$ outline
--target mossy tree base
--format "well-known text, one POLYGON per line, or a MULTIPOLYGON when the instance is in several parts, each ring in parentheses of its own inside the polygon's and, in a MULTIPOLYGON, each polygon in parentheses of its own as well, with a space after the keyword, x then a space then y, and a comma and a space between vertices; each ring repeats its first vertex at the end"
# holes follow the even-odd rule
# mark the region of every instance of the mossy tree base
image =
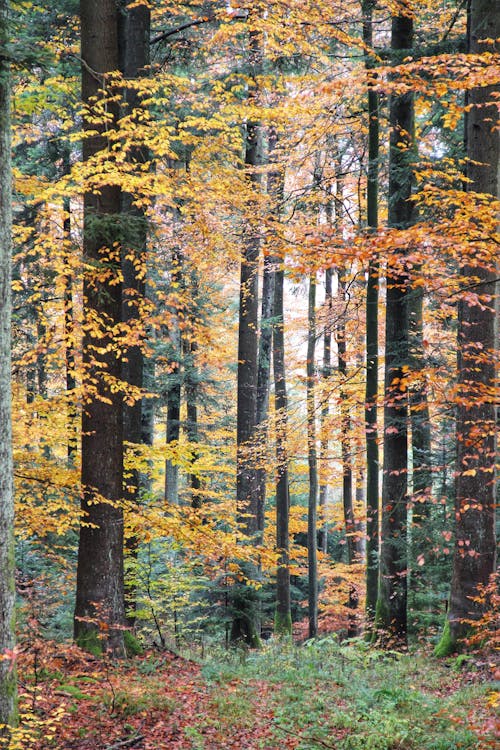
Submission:
POLYGON ((275 635, 279 637, 291 636, 292 632, 292 622, 290 613, 283 614, 276 612, 275 616, 274 631, 275 635))

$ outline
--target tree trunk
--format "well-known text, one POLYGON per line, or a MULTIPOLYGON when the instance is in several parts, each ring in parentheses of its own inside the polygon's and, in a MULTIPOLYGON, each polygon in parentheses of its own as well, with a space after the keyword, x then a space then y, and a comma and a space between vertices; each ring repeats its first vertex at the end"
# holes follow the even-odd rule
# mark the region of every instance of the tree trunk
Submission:
MULTIPOLYGON (((353 565, 361 560, 361 548, 360 529, 355 517, 353 498, 353 483, 352 450, 350 434, 351 430, 351 415, 345 386, 348 374, 347 365, 346 326, 347 305, 345 281, 342 273, 338 273, 338 280, 339 296, 343 306, 337 325, 337 336, 338 364, 340 380, 341 438, 341 446, 343 477, 343 509, 348 557, 348 564, 353 565)), ((356 588, 351 583, 349 593, 349 616, 348 637, 356 636, 358 631, 356 611, 358 607, 358 596, 356 588)))
MULTIPOLYGON (((459 301, 458 342, 459 390, 456 432, 457 442, 457 467, 455 508, 456 532, 450 600, 445 631, 436 649, 436 655, 445 655, 462 645, 470 625, 467 621, 479 619, 489 605, 487 601, 476 601, 480 586, 486 585, 495 568, 495 431, 495 355, 498 344, 495 333, 495 304, 498 273, 493 258, 488 263, 464 266, 461 273, 479 297, 479 305, 464 297, 459 301)), ((498 87, 473 88, 469 97, 470 110, 467 116, 468 191, 499 198, 499 166, 500 149, 498 129, 491 127, 498 120, 495 103, 498 87)), ((469 23, 469 51, 475 54, 488 51, 498 53, 498 40, 500 36, 500 16, 497 3, 486 0, 471 0, 469 23)), ((471 246, 471 257, 485 252, 471 246)))
MULTIPOLYGON (((182 348, 182 337, 178 318, 179 308, 173 305, 171 310, 172 314, 172 321, 168 335, 169 342, 168 354, 171 371, 168 376, 166 399, 167 403, 167 416, 166 433, 167 455, 165 466, 165 503, 176 506, 179 502, 179 475, 177 461, 168 455, 169 448, 174 447, 174 452, 178 445, 180 436, 180 419, 182 376, 181 370, 182 348)), ((172 288, 184 288, 184 273, 182 252, 178 249, 174 249, 172 253, 171 270, 172 288)), ((174 222, 177 217, 177 209, 174 209, 174 222)))
MULTIPOLYGON (((258 214, 258 202, 252 198, 247 208, 240 273, 237 385, 237 460, 236 493, 237 519, 240 529, 253 544, 259 538, 259 507, 256 464, 257 458, 256 422, 258 371, 258 280, 261 227, 258 214)), ((238 605, 235 609, 231 632, 231 641, 245 641, 247 645, 254 646, 258 643, 258 620, 255 603, 255 592, 250 586, 243 586, 238 593, 238 605)), ((260 177, 256 169, 262 162, 262 137, 260 124, 249 119, 246 126, 245 161, 250 191, 260 192, 261 187, 260 177)), ((248 100, 255 101, 258 95, 258 77, 262 68, 262 41, 260 32, 251 29, 249 36, 249 69, 248 100)), ((256 576, 255 566, 245 566, 248 577, 256 576)))
MULTIPOLYGON (((124 244, 121 261, 123 280, 122 317, 124 324, 132 329, 139 323, 141 302, 145 299, 145 257, 148 231, 145 211, 133 204, 133 195, 122 192, 122 224, 124 231, 124 244)), ((150 58, 150 9, 143 5, 135 6, 133 0, 127 0, 119 15, 120 68, 126 80, 136 79, 147 74, 150 58)), ((123 404, 123 438, 128 447, 142 444, 142 398, 135 396, 134 404, 123 404)), ((128 346, 127 353, 122 365, 122 380, 134 389, 143 390, 144 360, 141 345, 128 346)), ((131 512, 140 505, 140 472, 133 468, 127 475, 124 490, 124 496, 131 512)), ((135 622, 136 586, 133 580, 126 580, 125 593, 128 625, 133 626, 135 622)), ((123 106, 125 114, 130 115, 141 110, 141 102, 136 90, 125 85, 123 106)), ((144 164, 149 156, 144 149, 136 147, 129 152, 129 161, 134 164, 144 164)), ((126 543, 127 553, 133 559, 138 558, 137 540, 132 536, 126 543)))
POLYGON ((273 361, 275 396, 277 476, 276 493, 276 542, 279 555, 277 574, 276 599, 275 632, 279 635, 291 634, 291 603, 289 557, 289 513, 290 505, 288 467, 287 442, 288 404, 286 381, 284 351, 284 317, 283 313, 284 267, 281 263, 275 278, 273 341, 273 361))
POLYGON ((269 398, 271 367, 272 333, 272 323, 274 292, 274 282, 275 278, 271 256, 265 255, 264 260, 259 347, 258 354, 258 369, 256 415, 256 432, 260 449, 260 453, 258 457, 257 480, 257 524, 260 540, 263 534, 265 518, 266 470, 265 466, 267 437, 268 432, 267 425, 269 406, 269 398))
MULTIPOLYGON (((378 379, 378 309, 379 287, 379 266, 377 258, 369 262, 366 295, 366 377, 365 402, 366 479, 366 558, 367 562, 366 577, 366 614, 369 621, 374 619, 378 589, 379 525, 379 459, 377 417, 378 379)), ((372 86, 368 88, 368 156, 367 201, 367 226, 374 232, 378 227, 378 185, 379 153, 379 94, 372 86)), ((363 40, 368 49, 373 48, 373 12, 376 0, 363 0, 363 40)), ((367 68, 373 67, 370 56, 366 53, 365 62, 367 68)))
MULTIPOLYGON (((13 650, 15 633, 15 577, 13 472, 12 459, 11 382, 11 240, 12 225, 10 87, 10 73, 8 56, 0 55, 0 278, 0 572, 0 655, 13 650)), ((17 684, 14 657, 0 659, 0 724, 7 725, 5 729, 0 729, 0 738, 8 737, 9 727, 17 724, 17 684)), ((0 48, 4 51, 9 40, 8 1, 0 0, 0 48)))
MULTIPOLYGON (((88 189, 84 196, 84 227, 83 250, 87 268, 84 279, 83 381, 85 397, 82 419, 82 499, 83 523, 80 529, 74 633, 77 643, 90 650, 100 652, 104 647, 116 656, 123 655, 124 594, 123 571, 123 420, 122 395, 113 386, 121 379, 121 363, 113 341, 114 330, 121 322, 121 285, 118 278, 117 260, 111 252, 112 243, 121 240, 120 216, 121 206, 121 191, 117 185, 100 186, 99 195, 88 189)), ((106 86, 106 74, 119 68, 118 41, 118 9, 115 0, 81 0, 82 100, 92 108, 92 97, 102 98, 98 90, 106 86)), ((108 146, 104 125, 86 121, 83 128, 93 134, 83 138, 83 163, 108 146)), ((107 113, 116 119, 119 115, 118 106, 108 101, 107 113)))
MULTIPOLYGON (((258 529, 258 518, 255 450, 258 344, 258 265, 260 245, 259 230, 255 223, 255 217, 251 217, 246 228, 243 256, 241 261, 238 354, 237 395, 237 503, 239 520, 245 534, 253 538, 258 529)), ((260 164, 261 155, 260 130, 258 123, 248 122, 245 155, 245 164, 250 168, 249 175, 250 182, 257 190, 259 183, 259 176, 252 170, 260 164)))
MULTIPOLYGON (((198 296, 198 283, 195 272, 191 273, 191 303, 192 307, 189 314, 189 326, 183 338, 184 377, 186 406, 186 432, 191 448, 191 465, 195 464, 198 458, 198 453, 195 446, 199 439, 198 432, 198 393, 199 375, 196 363, 197 343, 194 337, 194 319, 196 315, 196 303, 198 296)), ((197 471, 193 470, 190 475, 191 507, 196 508, 202 508, 201 482, 197 471)))
MULTIPOLYGON (((67 428, 68 432, 67 443, 67 457, 69 465, 73 465, 76 457, 78 447, 77 412, 75 401, 76 376, 75 371, 75 350, 73 304, 73 278, 70 261, 71 254, 73 249, 71 239, 71 208, 69 199, 65 197, 63 207, 64 211, 63 238, 65 245, 64 306, 64 331, 65 353, 66 385, 67 411, 67 428)), ((69 159, 68 157, 67 171, 69 172, 69 159)))
MULTIPOLYGON (((400 387, 408 360, 408 283, 404 260, 400 255, 388 258, 386 312, 386 346, 384 400, 384 462, 382 500, 382 528, 379 585, 376 613, 376 625, 386 638, 393 639, 405 646, 407 638, 407 501, 408 462, 407 453, 407 395, 400 387)), ((412 222, 413 205, 411 201, 413 141, 413 93, 391 96, 390 105, 389 226, 396 228, 407 228, 412 222)), ((395 16, 392 20, 391 46, 393 50, 411 49, 413 41, 413 20, 408 16, 395 16)))
POLYGON ((325 387, 322 398, 321 413, 321 428, 319 488, 320 527, 318 537, 318 547, 323 553, 327 553, 328 537, 327 509, 328 497, 328 482, 327 475, 329 440, 327 424, 329 413, 328 381, 332 372, 331 355, 332 327, 332 308, 333 304, 332 287, 333 270, 328 267, 325 271, 325 308, 323 364, 322 376, 325 387))
POLYGON ((308 450, 309 486, 308 507, 308 533, 307 537, 308 553, 308 604, 309 638, 317 637, 318 623, 318 579, 317 556, 317 518, 318 484, 316 434, 315 395, 314 391, 315 379, 316 311, 316 277, 311 274, 309 282, 308 317, 307 362, 307 428, 308 450))
MULTIPOLYGON (((274 282, 272 359, 273 363, 275 420, 277 476, 276 481, 276 545, 279 556, 277 570, 276 585, 275 634, 280 635, 290 635, 292 631, 289 553, 289 521, 290 501, 288 463, 288 400, 286 379, 284 337, 284 260, 274 256, 270 261, 275 270, 274 282)), ((284 184, 284 176, 277 163, 278 136, 272 127, 269 132, 269 159, 274 165, 268 176, 268 192, 273 204, 274 217, 277 223, 279 219, 279 207, 283 200, 284 184)))

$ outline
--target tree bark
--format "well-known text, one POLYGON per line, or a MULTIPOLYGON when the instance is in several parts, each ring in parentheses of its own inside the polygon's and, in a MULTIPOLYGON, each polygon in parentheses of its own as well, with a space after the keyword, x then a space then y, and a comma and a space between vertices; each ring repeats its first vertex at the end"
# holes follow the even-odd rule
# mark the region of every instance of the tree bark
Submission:
MULTIPOLYGON (((495 369, 494 361, 498 345, 496 330, 496 303, 498 292, 498 275, 494 260, 490 262, 466 265, 461 271, 466 287, 468 279, 479 295, 480 304, 473 304, 467 296, 460 299, 458 314, 458 404, 456 430, 457 446, 457 464, 455 510, 456 533, 450 599, 445 630, 436 650, 436 655, 445 655, 464 644, 463 640, 470 627, 470 621, 478 620, 489 606, 486 600, 476 601, 480 587, 486 585, 495 568, 495 460, 496 456, 495 369)), ((499 132, 493 125, 498 120, 495 102, 499 88, 479 87, 470 91, 467 121, 468 191, 499 198, 499 159, 500 155, 499 132)), ((498 4, 489 0, 471 0, 469 22, 469 52, 498 51, 498 40, 500 36, 500 16, 498 4)), ((470 258, 480 253, 472 243, 470 258)))
MULTIPOLYGON (((244 246, 240 272, 239 328, 238 341, 237 404, 237 504, 239 521, 245 534, 253 538, 258 529, 257 484, 256 480, 255 455, 258 345, 258 264, 260 248, 259 228, 255 216, 251 216, 245 228, 244 246)), ((257 122, 248 121, 246 131, 245 164, 249 170, 249 181, 252 188, 258 190, 260 185, 260 179, 254 168, 261 164, 262 149, 260 127, 257 122)), ((250 60, 252 76, 256 75, 260 67, 259 61, 261 53, 258 39, 255 34, 250 33, 250 60)), ((256 83, 253 77, 248 97, 253 100, 256 95, 256 83)))
MULTIPOLYGON (((121 263, 123 279, 122 320, 132 330, 139 324, 141 304, 145 297, 145 258, 148 230, 145 210, 135 205, 131 193, 122 193, 121 201, 122 223, 124 234, 121 263)), ((133 0, 126 0, 119 15, 119 37, 120 67, 125 79, 123 110, 128 115, 141 111, 141 102, 136 89, 127 87, 127 81, 147 75, 150 61, 150 10, 144 5, 135 6, 133 0)), ((134 395, 135 403, 123 405, 123 437, 126 447, 142 444, 142 413, 143 399, 134 395)), ((122 380, 134 389, 142 390, 144 383, 144 359, 140 343, 128 347, 122 366, 122 380)), ((131 512, 140 505, 141 479, 138 469, 132 469, 127 475, 124 490, 124 496, 131 512)), ((131 626, 135 624, 136 594, 134 581, 127 575, 125 583, 125 593, 127 612, 127 623, 131 626)), ((129 152, 129 161, 134 164, 145 164, 148 158, 146 150, 136 147, 129 152)), ((135 560, 138 554, 137 541, 133 536, 126 541, 126 550, 129 557, 135 560)))
MULTIPOLYGON (((259 536, 259 498, 257 482, 256 430, 258 371, 258 282, 260 244, 260 228, 258 202, 251 196, 247 211, 240 271, 237 385, 237 458, 236 495, 237 519, 240 529, 252 543, 256 543, 259 536)), ((240 590, 231 630, 232 642, 244 640, 250 647, 258 643, 257 613, 254 601, 256 592, 248 585, 240 590)), ((260 124, 250 119, 246 126, 245 163, 250 191, 261 192, 260 177, 256 170, 262 160, 262 137, 260 124)), ((262 40, 260 32, 251 29, 249 36, 249 78, 248 99, 254 102, 258 94, 258 76, 262 68, 262 40)), ((249 577, 256 576, 255 566, 246 566, 249 577)))
POLYGON ((317 637, 318 625, 318 578, 317 555, 317 518, 318 484, 316 434, 315 397, 314 389, 315 383, 315 355, 316 333, 316 278, 312 273, 309 280, 308 317, 307 361, 307 375, 306 379, 307 393, 307 430, 308 452, 309 489, 308 504, 308 532, 307 536, 308 556, 308 610, 309 638, 317 637))
MULTIPOLYGON (((270 262, 275 269, 274 285, 272 358, 273 362, 277 479, 276 480, 276 545, 279 556, 277 570, 276 585, 275 633, 280 636, 292 633, 289 549, 289 526, 290 504, 288 461, 288 399, 286 377, 284 338, 284 259, 273 257, 270 262)), ((269 160, 274 165, 268 176, 268 192, 273 203, 274 218, 279 221, 279 207, 283 200, 284 184, 284 176, 277 162, 278 136, 272 127, 269 132, 269 160)))
MULTIPOLYGON (((369 261, 366 294, 366 368, 365 413, 366 469, 366 558, 367 562, 366 577, 366 614, 369 621, 374 620, 378 590, 379 526, 379 456, 377 418, 378 380, 378 312, 379 290, 379 264, 377 258, 369 261)), ((367 187, 367 225, 370 230, 375 231, 378 227, 378 181, 379 159, 379 94, 373 87, 368 87, 368 164, 367 187)), ((363 0, 363 40, 369 51, 373 46, 373 15, 375 0, 363 0)), ((367 68, 373 67, 368 51, 364 59, 367 68)))
POLYGON ((267 424, 269 408, 269 396, 271 372, 272 334, 272 323, 275 275, 272 263, 272 259, 269 255, 265 255, 264 260, 259 347, 258 354, 257 396, 256 411, 256 432, 260 449, 257 472, 257 524, 260 540, 263 534, 265 519, 266 479, 267 472, 264 464, 266 456, 265 451, 268 433, 267 424))
MULTIPOLYGON (((15 576, 13 471, 12 458, 11 383, 11 274, 12 220, 10 88, 11 84, 8 56, 1 54, 0 59, 0 274, 0 655, 13 650, 15 634, 15 576)), ((17 724, 17 685, 15 664, 13 654, 10 658, 0 659, 0 724, 6 725, 6 729, 0 729, 0 738, 8 738, 9 728, 17 724)), ((9 41, 9 3, 5 0, 0 0, 0 48, 4 51, 9 41)))
MULTIPOLYGON (((85 648, 99 652, 104 647, 114 655, 123 655, 124 593, 123 568, 123 419, 122 396, 115 386, 121 380, 121 363, 113 342, 114 331, 121 322, 122 303, 119 276, 119 258, 114 257, 113 243, 121 241, 120 215, 121 207, 121 190, 116 184, 100 186, 98 194, 87 189, 84 196, 84 227, 83 250, 87 269, 84 278, 83 384, 85 395, 82 419, 82 500, 83 522, 80 529, 74 633, 76 641, 85 648)), ((92 107, 92 97, 103 98, 100 92, 107 84, 107 73, 119 69, 118 38, 118 9, 115 0, 81 0, 82 99, 86 105, 92 107)), ((83 162, 87 162, 108 145, 104 126, 86 121, 83 130, 91 132, 83 138, 83 162)), ((107 110, 109 115, 119 118, 118 105, 108 101, 107 110)))
POLYGON ((287 445, 288 419, 288 404, 284 352, 284 315, 283 311, 284 269, 282 262, 276 272, 275 281, 273 339, 273 361, 275 396, 277 477, 276 492, 276 543, 279 555, 277 574, 276 599, 275 632, 279 635, 291 634, 291 603, 289 557, 289 512, 290 506, 287 445))
POLYGON ((327 423, 329 412, 328 382, 332 372, 331 352, 332 332, 332 308, 333 304, 332 287, 333 270, 329 267, 325 271, 325 317, 323 339, 323 364, 322 377, 326 387, 323 392, 321 411, 321 435, 319 469, 319 501, 320 523, 318 538, 318 548, 322 553, 327 553, 328 537, 327 508, 328 496, 327 468, 329 443, 327 431, 327 423))
MULTIPOLYGON (((376 609, 376 626, 383 634, 383 638, 393 639, 401 645, 405 645, 407 638, 407 489, 408 476, 407 395, 399 386, 405 375, 403 368, 408 361, 408 281, 403 256, 388 258, 386 310, 386 349, 384 395, 384 461, 382 499, 382 527, 378 597, 376 609)), ((413 140, 413 93, 390 96, 389 211, 389 226, 396 228, 407 228, 412 222, 413 206, 411 201, 413 140)), ((411 48, 413 41, 413 19, 409 16, 398 15, 392 18, 391 46, 395 50, 411 48)))

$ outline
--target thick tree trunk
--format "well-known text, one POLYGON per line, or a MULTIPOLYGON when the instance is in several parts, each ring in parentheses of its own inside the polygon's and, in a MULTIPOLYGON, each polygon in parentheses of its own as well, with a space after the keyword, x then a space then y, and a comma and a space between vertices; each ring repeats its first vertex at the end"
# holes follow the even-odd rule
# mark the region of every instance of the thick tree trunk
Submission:
MULTIPOLYGON (((257 477, 257 442, 256 435, 258 368, 258 289, 259 257, 261 241, 258 202, 251 198, 246 218, 240 274, 237 388, 237 461, 236 492, 237 520, 241 530, 253 544, 259 540, 259 499, 257 477)), ((238 605, 235 609, 230 638, 233 642, 243 640, 252 647, 258 643, 258 618, 254 601, 256 592, 248 586, 240 588, 238 605)), ((256 170, 262 161, 262 137, 260 123, 250 120, 246 124, 245 161, 248 177, 248 185, 251 191, 260 192, 261 186, 260 176, 256 170)), ((255 101, 258 95, 258 77, 262 68, 262 38, 259 32, 251 30, 249 34, 249 82, 248 97, 250 101, 255 101)), ((246 566, 249 577, 254 577, 257 573, 255 566, 246 566)))
MULTIPOLYGON (((478 620, 488 606, 488 601, 476 601, 480 586, 486 585, 495 568, 495 495, 496 421, 494 391, 495 385, 495 355, 498 345, 495 333, 496 302, 498 293, 498 275, 492 254, 489 262, 465 266, 462 273, 478 296, 479 305, 464 296, 459 303, 458 341, 459 391, 456 432, 457 442, 457 467, 455 508, 456 532, 450 600, 445 631, 435 651, 439 655, 445 655, 460 646, 470 626, 469 620, 478 620)), ((498 120, 495 102, 499 90, 492 87, 479 87, 471 91, 469 98, 470 110, 467 117, 468 191, 499 198, 499 167, 500 149, 498 129, 491 126, 498 120)), ((498 44, 491 41, 500 39, 500 14, 497 2, 489 0, 471 0, 469 51, 475 53, 498 50, 498 44)), ((471 258, 482 253, 472 245, 471 258)))
MULTIPOLYGON (((377 416, 378 382, 378 311, 379 289, 379 261, 374 259, 369 262, 366 295, 366 377, 365 402, 366 479, 366 558, 367 562, 366 581, 366 614, 369 621, 374 619, 378 589, 379 527, 379 462, 377 416)), ((367 199, 367 224, 370 229, 375 231, 378 227, 379 118, 379 94, 371 86, 368 90, 368 154, 367 199)), ((373 12, 376 0, 363 0, 363 40, 368 49, 373 48, 373 12)), ((368 53, 365 59, 367 68, 373 67, 368 53)))
MULTIPOLYGON (((14 514, 12 448, 11 399, 11 231, 12 224, 11 155, 10 81, 8 56, 0 55, 0 277, 0 656, 14 649, 15 587, 14 514)), ((6 729, 0 729, 0 738, 8 737, 9 727, 17 723, 17 690, 15 662, 8 657, 0 659, 0 724, 7 725, 6 729)), ((0 48, 4 51, 9 39, 8 18, 8 1, 0 0, 0 48)))
POLYGON ((307 429, 308 451, 309 488, 308 505, 308 533, 307 537, 308 553, 308 606, 309 638, 316 637, 318 629, 318 577, 317 554, 317 519, 318 483, 316 433, 315 396, 315 355, 316 333, 316 276, 311 275, 309 281, 308 318, 307 361, 307 375, 306 379, 307 393, 307 429))
MULTIPOLYGON (((258 266, 260 243, 257 227, 252 219, 247 227, 240 273, 240 292, 237 389, 237 498, 238 516, 244 532, 250 537, 254 536, 258 529, 258 518, 255 445, 257 388, 258 338, 258 266)), ((259 126, 251 121, 247 126, 247 137, 245 163, 250 169, 250 182, 257 187, 259 177, 251 170, 259 165, 261 152, 259 126)))
MULTIPOLYGON (((388 258, 386 312, 386 346, 384 400, 384 464, 382 498, 382 531, 380 561, 379 588, 376 611, 376 625, 384 634, 402 645, 407 641, 407 487, 408 477, 407 394, 400 389, 399 384, 404 377, 404 367, 408 361, 408 280, 403 257, 388 258)), ((393 228, 406 228, 411 224, 413 209, 411 200, 413 141, 413 94, 391 95, 390 108, 389 224, 393 228)), ((411 49, 413 41, 413 19, 408 16, 395 16, 392 20, 392 50, 411 49)))
MULTIPOLYGON (((82 510, 84 514, 79 540, 74 630, 76 642, 91 650, 100 651, 103 646, 115 655, 123 655, 124 593, 123 570, 123 420, 122 395, 113 387, 121 378, 121 362, 114 348, 113 335, 121 320, 121 285, 118 278, 117 260, 112 253, 112 242, 121 240, 120 216, 121 206, 121 188, 111 184, 100 186, 98 195, 88 190, 84 196, 84 257, 87 267, 84 282, 83 382, 85 394, 82 421, 82 510)), ((92 97, 100 97, 99 90, 105 86, 107 73, 118 69, 118 9, 115 0, 81 0, 82 100, 90 106, 92 97)), ((92 122, 83 125, 94 134, 84 137, 83 158, 85 163, 107 146, 105 127, 92 122)), ((113 103, 107 103, 107 111, 115 118, 119 117, 118 107, 113 103)))
MULTIPOLYGON (((145 257, 148 231, 145 211, 133 204, 133 195, 123 192, 121 209, 123 217, 124 241, 121 261, 123 280, 122 318, 125 325, 132 329, 138 324, 141 304, 145 297, 145 257)), ((126 81, 136 79, 147 74, 150 58, 150 10, 144 5, 135 6, 133 0, 126 0, 119 16, 120 67, 126 81)), ((129 446, 142 444, 142 411, 143 399, 136 396, 134 404, 123 404, 123 440, 129 446)), ((131 345, 122 364, 122 380, 134 389, 143 390, 144 372, 144 360, 141 345, 131 345)), ((125 478, 124 496, 131 512, 139 505, 141 488, 139 471, 133 468, 125 478)), ((127 576, 125 589, 128 625, 135 625, 136 583, 127 576)), ((141 102, 136 90, 125 85, 123 106, 125 114, 129 115, 141 109, 141 102)), ((130 150, 129 159, 133 164, 144 164, 148 158, 146 150, 137 147, 130 150)), ((130 558, 136 560, 138 552, 137 541, 133 536, 126 543, 127 553, 130 558)))

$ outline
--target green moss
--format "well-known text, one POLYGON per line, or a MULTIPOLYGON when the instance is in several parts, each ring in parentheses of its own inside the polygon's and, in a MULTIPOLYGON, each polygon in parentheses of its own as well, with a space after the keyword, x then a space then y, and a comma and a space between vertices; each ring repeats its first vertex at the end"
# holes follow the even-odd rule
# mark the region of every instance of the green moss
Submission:
POLYGON ((131 632, 126 630, 123 634, 124 638, 124 642, 126 653, 128 657, 138 656, 143 654, 143 647, 139 641, 131 632))
POLYGON ((439 642, 436 646, 434 650, 434 656, 438 658, 447 657, 456 650, 456 644, 452 637, 450 624, 448 620, 446 621, 441 638, 439 642))
POLYGON ((287 636, 291 635, 292 631, 292 622, 290 612, 284 615, 276 612, 275 616, 274 631, 277 636, 287 636))
POLYGON ((103 655, 103 645, 96 630, 86 630, 78 635, 76 639, 76 644, 83 650, 97 657, 103 655))
POLYGON ((77 686, 68 684, 61 684, 59 690, 74 698, 78 700, 83 700, 86 696, 77 686))

